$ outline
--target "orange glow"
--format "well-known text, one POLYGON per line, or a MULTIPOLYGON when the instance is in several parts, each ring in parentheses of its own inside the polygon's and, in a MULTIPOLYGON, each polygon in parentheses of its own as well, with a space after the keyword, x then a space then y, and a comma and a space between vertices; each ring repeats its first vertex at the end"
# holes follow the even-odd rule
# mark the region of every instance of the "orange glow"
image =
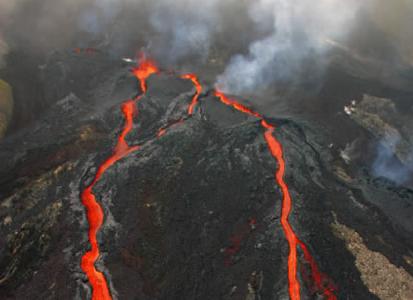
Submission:
POLYGON ((276 180, 281 189, 283 196, 281 218, 281 224, 290 248, 288 260, 288 272, 289 288, 290 300, 300 300, 300 285, 297 279, 297 237, 288 220, 291 210, 292 202, 288 187, 283 178, 285 173, 285 162, 283 156, 283 150, 281 145, 277 139, 273 135, 275 128, 263 120, 261 123, 266 130, 264 136, 272 155, 278 163, 278 168, 275 175, 276 180))
POLYGON ((166 130, 168 129, 165 128, 161 128, 158 132, 157 137, 159 138, 165 135, 166 134, 166 130))
MULTIPOLYGON (((219 91, 215 91, 215 95, 222 103, 250 116, 261 119, 261 125, 265 129, 264 137, 272 156, 278 163, 278 168, 275 173, 275 179, 282 192, 282 198, 281 224, 289 245, 288 268, 289 296, 291 300, 300 300, 300 284, 297 278, 297 245, 301 248, 304 254, 304 259, 310 264, 313 280, 318 290, 323 292, 325 297, 329 300, 336 300, 333 284, 325 285, 329 278, 318 270, 317 264, 304 243, 299 240, 288 220, 292 207, 292 201, 287 184, 284 180, 286 166, 281 143, 274 137, 275 126, 267 122, 262 115, 228 97, 219 91)), ((129 146, 126 140, 127 136, 133 128, 133 119, 138 114, 134 100, 128 100, 122 104, 121 108, 125 121, 124 126, 118 138, 111 156, 99 166, 92 182, 81 192, 81 200, 86 209, 89 226, 88 236, 91 248, 82 256, 81 267, 87 276, 92 289, 92 300, 107 300, 112 299, 104 274, 96 269, 95 264, 100 255, 97 239, 97 234, 103 224, 104 213, 93 192, 93 188, 107 170, 109 168, 121 159, 133 152, 139 150, 140 146, 129 146)), ((142 53, 140 57, 138 66, 131 71, 139 81, 143 95, 147 90, 147 80, 150 76, 159 72, 156 63, 148 59, 142 53)), ((192 115, 202 92, 202 87, 195 74, 185 74, 180 78, 191 80, 196 88, 196 93, 187 109, 188 115, 192 115)), ((185 119, 180 119, 160 129, 157 134, 158 139, 167 133, 168 129, 183 123, 185 119)), ((232 246, 226 251, 230 254, 239 250, 238 239, 231 240, 232 246)), ((139 100, 142 95, 134 99, 139 100)))
POLYGON ((182 124, 185 121, 182 119, 178 119, 180 120, 175 121, 164 127, 163 127, 158 131, 157 136, 159 138, 165 135, 167 131, 169 129, 182 124))
POLYGON ((292 207, 292 199, 290 195, 289 189, 284 179, 286 165, 284 158, 282 144, 274 137, 275 126, 269 123, 258 113, 232 99, 228 98, 226 95, 219 91, 215 91, 215 95, 223 104, 230 106, 239 111, 261 119, 261 125, 265 130, 264 137, 271 154, 278 163, 278 168, 275 174, 275 179, 282 192, 283 197, 282 201, 281 224, 286 238, 289 245, 288 268, 289 295, 291 300, 301 300, 300 289, 300 284, 297 278, 297 247, 299 244, 304 253, 304 257, 309 263, 311 267, 313 279, 318 289, 323 292, 324 296, 330 300, 335 300, 334 290, 331 284, 325 288, 323 285, 327 278, 325 275, 319 272, 317 264, 304 243, 299 240, 292 227, 289 222, 289 218, 292 207))
POLYGON ((199 81, 196 75, 194 74, 184 74, 186 75, 182 75, 181 78, 191 80, 193 83, 196 89, 196 93, 193 98, 191 103, 188 108, 188 115, 192 115, 195 107, 198 101, 199 97, 202 92, 202 86, 199 81))
POLYGON ((262 117, 259 113, 255 112, 249 108, 239 103, 233 99, 228 98, 226 95, 221 92, 217 90, 215 92, 215 96, 219 98, 221 102, 236 109, 237 110, 247 114, 258 118, 262 118, 262 117))
POLYGON ((139 65, 132 70, 133 73, 140 82, 140 85, 142 93, 145 93, 147 90, 147 86, 146 81, 150 76, 159 72, 159 70, 155 62, 147 58, 146 57, 143 53, 141 53, 139 59, 139 65))
MULTIPOLYGON (((82 204, 85 206, 89 225, 89 231, 88 233, 91 249, 82 256, 81 267, 87 276, 92 288, 92 300, 112 300, 104 274, 96 269, 95 264, 100 254, 96 235, 103 223, 104 213, 93 192, 93 188, 107 170, 118 161, 133 152, 139 150, 140 146, 129 146, 126 141, 126 137, 133 128, 133 118, 137 115, 136 102, 133 100, 128 100, 121 105, 121 110, 125 120, 125 124, 120 134, 116 145, 111 156, 99 166, 94 178, 90 185, 85 188, 81 195, 82 204)), ((142 90, 144 94, 147 90, 146 79, 151 75, 158 72, 156 64, 145 58, 142 54, 138 67, 133 70, 134 75, 139 79, 142 90)), ((135 98, 138 102, 142 95, 135 98)))
POLYGON ((338 300, 334 293, 336 288, 329 278, 325 274, 320 272, 318 268, 317 264, 315 260, 310 253, 307 247, 302 241, 298 240, 298 244, 302 250, 304 254, 305 259, 310 266, 313 280, 317 290, 322 292, 327 300, 338 300))
POLYGON ((136 109, 134 101, 130 100, 122 104, 121 108, 125 119, 125 125, 119 137, 113 153, 102 165, 100 165, 92 182, 82 193, 81 196, 82 203, 85 207, 87 212, 87 217, 89 225, 89 233, 88 233, 91 249, 82 256, 81 267, 87 276, 92 288, 92 300, 107 300, 112 299, 110 294, 104 274, 96 269, 95 264, 100 254, 96 235, 100 228, 103 222, 104 214, 102 208, 97 201, 95 196, 93 193, 93 188, 108 168, 118 161, 126 156, 130 153, 139 149, 139 147, 137 146, 130 147, 124 139, 131 130, 133 126, 133 118, 136 112, 136 109))
POLYGON ((86 54, 94 54, 98 52, 98 50, 94 48, 88 47, 90 48, 81 48, 77 47, 79 48, 74 48, 73 51, 77 54, 81 54, 82 52, 86 54))
MULTIPOLYGON (((190 117, 193 114, 195 106, 197 105, 199 98, 200 94, 201 94, 203 89, 196 75, 194 74, 185 74, 180 77, 183 79, 191 80, 194 85, 196 89, 196 92, 190 104, 189 104, 187 112, 190 117)), ((169 129, 178 125, 182 124, 185 120, 181 119, 180 120, 172 122, 172 123, 162 128, 158 131, 157 136, 159 138, 165 135, 168 129, 169 129)))

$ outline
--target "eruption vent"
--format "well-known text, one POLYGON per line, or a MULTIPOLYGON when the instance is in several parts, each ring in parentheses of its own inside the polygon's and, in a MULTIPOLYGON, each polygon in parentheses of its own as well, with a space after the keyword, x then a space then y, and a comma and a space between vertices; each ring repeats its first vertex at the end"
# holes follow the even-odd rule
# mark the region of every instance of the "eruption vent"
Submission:
MULTIPOLYGON (((281 217, 281 224, 289 245, 288 268, 289 296, 291 300, 300 300, 300 283, 297 278, 297 249, 299 245, 304 254, 304 258, 310 266, 313 280, 317 291, 322 292, 326 298, 332 300, 336 299, 333 286, 325 275, 320 272, 314 258, 311 255, 307 247, 297 236, 288 220, 292 207, 292 201, 287 184, 284 180, 285 170, 285 163, 282 145, 274 136, 275 126, 267 122, 262 115, 234 100, 229 98, 223 93, 215 90, 215 96, 224 104, 241 112, 260 119, 261 125, 264 129, 264 137, 271 154, 278 163, 278 168, 275 174, 275 179, 283 194, 281 217)), ((112 299, 104 274, 96 269, 95 264, 99 256, 99 248, 96 236, 103 222, 104 215, 102 209, 93 193, 93 188, 108 168, 132 152, 138 150, 140 146, 129 146, 125 139, 128 134, 133 128, 133 118, 137 115, 136 102, 141 96, 133 100, 128 100, 120 106, 125 119, 125 124, 112 154, 99 168, 91 184, 85 188, 81 195, 82 202, 86 209, 89 226, 89 241, 92 248, 83 256, 81 264, 82 269, 86 274, 92 287, 92 300, 105 300, 112 299)), ((132 71, 139 81, 143 94, 147 91, 146 81, 148 77, 159 72, 155 63, 141 55, 139 66, 132 71)), ((181 78, 191 80, 197 90, 187 108, 187 115, 191 117, 198 102, 203 89, 196 75, 192 74, 184 74, 181 78)), ((158 131, 157 137, 159 138, 166 134, 167 130, 172 127, 180 125, 186 121, 182 118, 169 124, 158 131)))

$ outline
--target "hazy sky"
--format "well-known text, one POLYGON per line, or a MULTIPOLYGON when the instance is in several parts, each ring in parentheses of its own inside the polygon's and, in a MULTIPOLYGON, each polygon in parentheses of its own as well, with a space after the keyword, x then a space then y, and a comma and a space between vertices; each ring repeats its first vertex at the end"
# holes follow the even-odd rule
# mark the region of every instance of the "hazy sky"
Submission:
POLYGON ((322 58, 330 49, 338 46, 363 56, 394 59, 403 64, 413 64, 413 0, 317 0, 229 0, 225 1, 213 0, 204 1, 192 0, 137 0, 0 0, 0 62, 7 52, 17 49, 40 54, 59 49, 92 44, 116 55, 121 55, 145 48, 163 62, 172 65, 179 61, 206 61, 216 45, 224 46, 229 54, 226 68, 216 81, 222 88, 233 93, 247 93, 256 88, 270 84, 274 80, 287 80, 300 71, 301 63, 309 58, 315 59, 322 64, 322 58), (370 38, 382 35, 379 42, 370 38))

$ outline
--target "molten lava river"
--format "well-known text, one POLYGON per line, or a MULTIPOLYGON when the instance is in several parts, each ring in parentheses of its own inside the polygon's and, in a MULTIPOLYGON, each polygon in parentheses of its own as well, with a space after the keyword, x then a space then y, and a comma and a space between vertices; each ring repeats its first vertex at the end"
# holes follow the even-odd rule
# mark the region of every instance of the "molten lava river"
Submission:
MULTIPOLYGON (((118 161, 133 152, 139 150, 139 146, 129 146, 125 139, 133 128, 133 122, 138 113, 136 104, 147 91, 147 85, 146 81, 149 76, 159 73, 159 69, 154 62, 141 56, 137 67, 132 71, 140 83, 141 95, 134 99, 125 101, 120 107, 126 122, 120 134, 111 156, 100 165, 92 181, 81 193, 81 200, 86 210, 89 227, 88 237, 91 249, 82 256, 81 267, 87 277, 92 288, 92 300, 103 300, 112 299, 106 278, 103 273, 97 270, 95 264, 100 255, 97 234, 103 222, 104 212, 93 192, 93 188, 107 170, 118 161)), ((297 277, 297 248, 301 249, 305 260, 310 267, 312 281, 317 291, 322 292, 326 299, 336 299, 334 286, 326 275, 320 272, 316 262, 305 244, 300 240, 289 222, 289 218, 293 203, 288 186, 284 179, 286 164, 284 158, 282 145, 275 136, 276 126, 267 122, 263 116, 217 90, 214 95, 225 105, 229 106, 238 111, 260 119, 260 123, 264 131, 264 137, 270 153, 278 165, 274 178, 282 193, 282 200, 281 223, 289 247, 288 264, 288 272, 289 294, 291 300, 300 300, 300 283, 297 277)), ((188 106, 187 113, 189 118, 193 114, 203 89, 196 75, 192 74, 185 74, 180 77, 191 81, 196 88, 196 92, 188 106)), ((181 125, 185 121, 181 119, 158 130, 158 138, 162 137, 170 127, 181 125)))

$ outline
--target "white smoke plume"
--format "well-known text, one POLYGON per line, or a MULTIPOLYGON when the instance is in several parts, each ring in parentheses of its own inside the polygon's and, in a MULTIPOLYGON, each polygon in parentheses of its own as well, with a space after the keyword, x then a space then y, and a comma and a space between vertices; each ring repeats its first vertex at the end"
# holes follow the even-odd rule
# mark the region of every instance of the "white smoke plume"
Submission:
POLYGON ((387 139, 382 139, 379 143, 376 150, 376 155, 372 167, 373 175, 377 177, 383 177, 389 179, 397 184, 404 184, 409 182, 413 173, 413 165, 409 164, 403 164, 399 162, 396 158, 395 154, 397 145, 400 141, 401 137, 399 136, 392 137, 388 137, 387 139))
POLYGON ((162 39, 162 43, 160 53, 164 53, 166 57, 164 58, 167 62, 172 63, 184 57, 190 56, 194 54, 204 60, 208 57, 211 42, 211 38, 219 24, 219 0, 202 1, 190 0, 176 1, 174 5, 171 5, 171 1, 167 0, 158 0, 151 8, 150 23, 162 39))
POLYGON ((311 56, 321 55, 330 48, 327 39, 342 39, 352 29, 361 1, 355 0, 344 1, 340 0, 260 0, 252 2, 249 10, 251 16, 258 26, 265 27, 268 20, 272 22, 272 33, 264 38, 257 40, 250 45, 247 54, 234 56, 222 75, 218 77, 217 86, 227 92, 237 94, 248 93, 259 87, 264 87, 277 79, 291 79, 300 69, 304 60, 311 56))
POLYGON ((4 35, 1 29, 5 27, 9 21, 9 17, 13 12, 17 5, 12 1, 0 0, 0 68, 3 67, 5 63, 4 58, 7 54, 9 52, 9 48, 8 44, 5 40, 4 35))
MULTIPOLYGON (((406 61, 413 63, 413 32, 411 28, 413 17, 413 2, 409 0, 257 0, 210 0, 206 1, 188 0, 56 0, 0 0, 0 62, 6 53, 16 48, 25 49, 24 53, 33 52, 46 54, 51 51, 86 46, 99 47, 118 56, 131 54, 145 47, 160 60, 173 67, 175 63, 185 61, 188 65, 196 61, 207 62, 213 47, 224 60, 232 56, 223 73, 218 79, 218 86, 233 93, 248 92, 258 87, 264 87, 277 80, 288 80, 294 77, 308 58, 315 58, 315 62, 322 64, 320 59, 333 45, 331 41, 344 42, 347 36, 356 33, 360 25, 358 13, 360 6, 368 11, 377 28, 388 38, 395 41, 391 45, 399 51, 406 61)), ((368 36, 362 36, 360 40, 368 40, 368 36)))

